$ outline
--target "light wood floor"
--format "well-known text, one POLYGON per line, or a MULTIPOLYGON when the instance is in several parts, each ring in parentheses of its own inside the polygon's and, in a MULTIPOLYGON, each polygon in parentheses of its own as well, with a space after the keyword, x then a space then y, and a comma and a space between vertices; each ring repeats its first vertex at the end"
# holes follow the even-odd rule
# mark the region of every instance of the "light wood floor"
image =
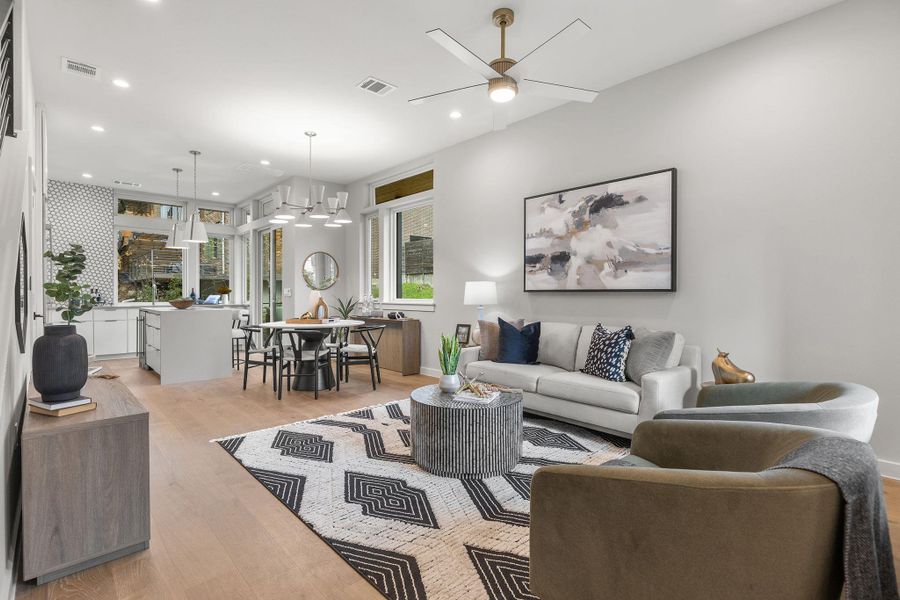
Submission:
MULTIPOLYGON (((238 373, 230 379, 201 384, 160 386, 156 375, 139 369, 135 360, 106 361, 107 369, 118 374, 150 411, 151 467, 151 549, 38 587, 20 582, 17 599, 204 599, 283 598, 319 600, 382 599, 380 595, 225 452, 207 440, 405 398, 411 389, 435 381, 425 376, 404 377, 385 371, 383 384, 373 393, 366 368, 355 367, 349 384, 338 393, 323 392, 317 402, 310 393, 290 392, 280 403, 261 381, 261 369, 251 369, 251 382, 243 393, 238 373)), ((896 563, 900 564, 900 481, 885 480, 896 563)))

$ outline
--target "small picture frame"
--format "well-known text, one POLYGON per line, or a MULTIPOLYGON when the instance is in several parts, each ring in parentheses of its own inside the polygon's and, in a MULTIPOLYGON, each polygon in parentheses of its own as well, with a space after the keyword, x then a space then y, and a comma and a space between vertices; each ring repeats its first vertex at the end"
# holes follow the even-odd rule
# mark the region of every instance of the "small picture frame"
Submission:
POLYGON ((458 342, 460 346, 468 346, 470 342, 471 332, 471 324, 457 324, 456 329, 456 335, 458 342))

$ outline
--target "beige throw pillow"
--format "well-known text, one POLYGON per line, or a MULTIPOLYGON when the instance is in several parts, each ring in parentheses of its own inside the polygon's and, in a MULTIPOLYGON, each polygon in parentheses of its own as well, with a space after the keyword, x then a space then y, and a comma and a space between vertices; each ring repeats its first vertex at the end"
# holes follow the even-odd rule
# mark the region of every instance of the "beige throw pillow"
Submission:
MULTIPOLYGON (((491 321, 479 320, 478 324, 480 332, 480 341, 479 360, 496 360, 499 349, 499 337, 500 329, 497 320, 491 321)), ((507 319, 503 319, 521 330, 525 324, 524 319, 507 319)))

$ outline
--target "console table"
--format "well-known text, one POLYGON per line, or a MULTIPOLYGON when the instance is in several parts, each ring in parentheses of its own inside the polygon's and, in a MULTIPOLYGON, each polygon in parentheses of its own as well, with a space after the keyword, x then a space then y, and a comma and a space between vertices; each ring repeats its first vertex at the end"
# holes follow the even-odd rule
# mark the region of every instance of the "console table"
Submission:
POLYGON ((40 584, 149 547, 150 532, 149 491, 149 443, 148 412, 124 384, 116 380, 89 378, 82 393, 98 403, 95 410, 62 417, 52 417, 26 412, 21 436, 23 573, 25 580, 35 579, 40 584))
POLYGON ((420 374, 421 351, 420 346, 421 331, 420 320, 411 318, 391 319, 380 317, 372 317, 354 316, 351 318, 362 320, 368 325, 382 325, 386 326, 378 348, 379 363, 381 368, 398 372, 404 375, 420 374))

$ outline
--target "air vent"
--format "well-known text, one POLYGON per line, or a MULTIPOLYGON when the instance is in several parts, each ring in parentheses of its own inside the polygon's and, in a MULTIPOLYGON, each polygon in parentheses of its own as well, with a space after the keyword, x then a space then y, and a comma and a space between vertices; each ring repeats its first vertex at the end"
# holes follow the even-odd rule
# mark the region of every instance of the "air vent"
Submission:
POLYGON ((121 186, 136 188, 142 187, 141 183, 130 182, 117 179, 112 182, 115 184, 121 186))
POLYGON ((61 63, 61 68, 63 72, 65 72, 93 79, 99 78, 100 70, 98 67, 85 63, 72 60, 62 56, 61 63))
POLYGON ((359 88, 379 96, 384 96, 397 89, 395 86, 386 82, 373 77, 368 77, 358 84, 359 88))

